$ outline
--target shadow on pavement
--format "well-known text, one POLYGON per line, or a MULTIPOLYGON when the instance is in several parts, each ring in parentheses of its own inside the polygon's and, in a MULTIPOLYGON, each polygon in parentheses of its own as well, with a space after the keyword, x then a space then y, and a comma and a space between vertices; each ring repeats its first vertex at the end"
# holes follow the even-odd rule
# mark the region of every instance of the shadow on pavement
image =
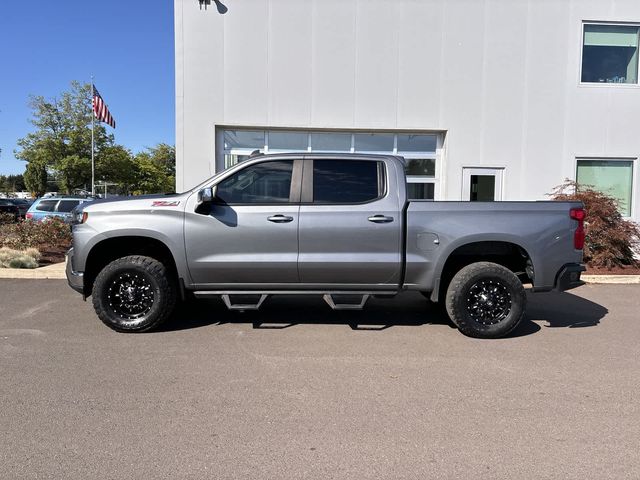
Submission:
MULTIPOLYGON (((393 299, 370 299, 363 311, 346 311, 332 310, 319 296, 276 296, 268 298, 259 311, 228 311, 220 299, 186 301, 180 306, 172 317, 159 331, 174 331, 234 323, 252 324, 254 329, 285 329, 300 325, 314 324, 337 325, 348 325, 352 330, 369 331, 381 331, 396 326, 444 325, 456 328, 440 305, 431 304, 417 292, 404 292, 393 299)), ((552 327, 574 327, 596 326, 609 310, 600 305, 570 293, 547 293, 529 294, 527 312, 523 321, 507 338, 514 338, 537 333, 542 328, 535 322, 546 321, 552 327)))
POLYGON ((429 324, 448 325, 455 328, 444 311, 437 305, 431 304, 419 294, 412 292, 405 292, 391 299, 371 298, 363 310, 359 311, 332 310, 318 295, 310 296, 273 296, 266 300, 259 311, 228 311, 220 299, 202 300, 191 300, 181 305, 173 316, 160 330, 165 331, 189 329, 212 325, 218 325, 234 323, 251 323, 255 329, 285 329, 298 325, 313 324, 346 325, 354 330, 379 331, 395 326, 417 326, 429 324))
POLYGON ((608 313, 608 309, 601 305, 568 292, 561 293, 555 292, 543 293, 528 293, 528 305, 525 318, 531 321, 544 321, 548 322, 547 327, 554 327, 577 328, 597 326, 602 318, 608 313))

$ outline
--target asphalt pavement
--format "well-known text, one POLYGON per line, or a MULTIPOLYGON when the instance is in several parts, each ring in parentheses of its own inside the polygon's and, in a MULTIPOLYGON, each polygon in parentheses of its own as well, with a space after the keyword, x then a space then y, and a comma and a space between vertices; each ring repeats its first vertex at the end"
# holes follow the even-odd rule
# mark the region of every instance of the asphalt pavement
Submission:
POLYGON ((527 319, 509 339, 479 340, 464 337, 450 325, 442 313, 417 294, 408 293, 391 300, 373 299, 362 312, 331 311, 319 298, 276 297, 268 300, 259 312, 227 312, 220 300, 197 301, 183 307, 160 333, 120 335, 103 326, 87 304, 61 280, 0 280, 0 479, 42 478, 77 479, 405 479, 464 478, 607 479, 640 478, 640 285, 588 285, 564 294, 530 294, 527 319))

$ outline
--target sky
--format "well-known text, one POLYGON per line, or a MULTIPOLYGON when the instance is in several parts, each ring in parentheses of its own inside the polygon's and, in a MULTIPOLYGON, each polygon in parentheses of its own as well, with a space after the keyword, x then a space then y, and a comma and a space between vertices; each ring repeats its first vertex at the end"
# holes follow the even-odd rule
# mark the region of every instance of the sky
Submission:
POLYGON ((41 95, 47 98, 56 97, 69 88, 71 80, 89 82, 92 74, 95 83, 116 121, 116 129, 106 128, 115 135, 115 141, 136 152, 161 142, 175 144, 174 41, 173 0, 120 0, 98 1, 62 0, 7 0, 0 4, 0 174, 23 173, 26 163, 14 158, 17 140, 34 129, 30 121, 29 95, 41 95))

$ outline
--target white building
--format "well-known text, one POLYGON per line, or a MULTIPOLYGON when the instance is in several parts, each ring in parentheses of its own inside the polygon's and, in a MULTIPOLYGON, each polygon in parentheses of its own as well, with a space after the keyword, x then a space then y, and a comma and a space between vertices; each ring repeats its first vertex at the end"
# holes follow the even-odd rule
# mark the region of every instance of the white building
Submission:
POLYGON ((624 213, 639 221, 640 87, 638 80, 638 42, 640 26, 640 0, 222 0, 229 10, 222 16, 213 1, 175 0, 176 68, 177 190, 187 189, 252 152, 321 151, 399 153, 412 160, 407 168, 413 197, 441 200, 478 199, 515 200, 540 200, 567 177, 612 192, 624 202, 624 213))

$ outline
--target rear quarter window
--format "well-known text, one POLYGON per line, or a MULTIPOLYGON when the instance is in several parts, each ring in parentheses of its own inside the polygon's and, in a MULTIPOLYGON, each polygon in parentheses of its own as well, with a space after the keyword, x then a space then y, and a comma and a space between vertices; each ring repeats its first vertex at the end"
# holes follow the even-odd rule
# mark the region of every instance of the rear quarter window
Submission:
POLYGON ((40 211, 49 212, 53 212, 55 208, 55 206, 58 202, 58 200, 43 200, 36 205, 35 210, 40 211))

